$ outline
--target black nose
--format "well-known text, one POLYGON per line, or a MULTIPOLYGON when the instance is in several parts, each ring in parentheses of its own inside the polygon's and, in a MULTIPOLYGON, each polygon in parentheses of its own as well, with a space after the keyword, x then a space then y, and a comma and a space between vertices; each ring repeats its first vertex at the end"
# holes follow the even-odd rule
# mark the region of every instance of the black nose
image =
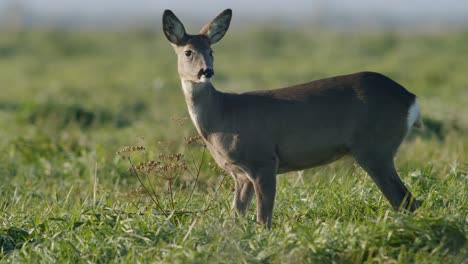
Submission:
POLYGON ((203 76, 204 74, 206 78, 211 78, 214 74, 214 73, 213 69, 207 68, 209 69, 207 69, 203 71, 203 76))

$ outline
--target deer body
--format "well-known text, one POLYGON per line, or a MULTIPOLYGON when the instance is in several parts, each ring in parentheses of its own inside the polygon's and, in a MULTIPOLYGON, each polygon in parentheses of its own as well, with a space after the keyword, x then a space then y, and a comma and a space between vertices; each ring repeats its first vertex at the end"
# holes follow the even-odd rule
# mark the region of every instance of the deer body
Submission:
POLYGON ((350 153, 369 174, 390 202, 394 208, 414 210, 419 206, 401 181, 393 165, 393 157, 412 125, 421 123, 416 96, 394 81, 378 73, 364 72, 324 79, 280 89, 256 91, 238 94, 224 93, 216 90, 209 80, 214 73, 210 45, 222 38, 229 25, 232 11, 226 10, 205 27, 199 35, 187 35, 180 21, 169 11, 164 12, 163 25, 167 37, 174 45, 179 60, 178 67, 189 112, 195 127, 206 143, 215 161, 223 168, 231 173, 236 182, 235 189, 234 207, 240 215, 244 213, 254 193, 257 197, 257 220, 270 227, 276 188, 276 174, 318 166, 332 162, 350 153))

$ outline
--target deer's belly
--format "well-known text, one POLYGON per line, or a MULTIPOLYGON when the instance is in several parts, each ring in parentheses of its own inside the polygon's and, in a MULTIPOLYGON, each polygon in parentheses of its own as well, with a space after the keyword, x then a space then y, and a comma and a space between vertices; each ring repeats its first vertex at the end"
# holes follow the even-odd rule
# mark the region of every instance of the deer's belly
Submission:
POLYGON ((261 164, 272 164, 273 167, 276 162, 277 156, 274 149, 274 145, 269 140, 265 140, 265 138, 256 138, 252 140, 241 135, 232 133, 212 133, 207 138, 206 142, 212 156, 218 165, 229 172, 239 173, 251 171, 252 168, 261 164))
POLYGON ((291 171, 303 170, 309 168, 315 167, 328 164, 335 161, 349 153, 349 151, 346 147, 342 146, 336 146, 332 147, 318 147, 311 150, 298 151, 297 149, 293 150, 283 150, 279 149, 278 154, 279 162, 278 173, 285 173, 291 171))

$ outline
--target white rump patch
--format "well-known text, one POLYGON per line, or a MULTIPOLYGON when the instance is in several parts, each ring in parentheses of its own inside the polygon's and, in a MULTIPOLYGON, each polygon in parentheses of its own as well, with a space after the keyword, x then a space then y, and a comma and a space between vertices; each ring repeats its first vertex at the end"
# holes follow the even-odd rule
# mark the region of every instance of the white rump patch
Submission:
POLYGON ((416 97, 413 103, 410 107, 408 111, 407 121, 408 129, 409 130, 415 123, 420 117, 420 111, 419 104, 417 99, 416 97))

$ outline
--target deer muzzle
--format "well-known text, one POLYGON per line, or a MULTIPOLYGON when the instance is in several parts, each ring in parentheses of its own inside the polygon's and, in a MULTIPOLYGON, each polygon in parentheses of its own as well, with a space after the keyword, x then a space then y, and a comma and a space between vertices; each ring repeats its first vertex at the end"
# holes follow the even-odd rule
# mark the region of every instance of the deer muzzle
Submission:
POLYGON ((211 78, 214 74, 214 70, 210 68, 206 68, 208 69, 200 69, 200 71, 198 72, 198 76, 200 79, 203 75, 204 76, 207 78, 211 78))

